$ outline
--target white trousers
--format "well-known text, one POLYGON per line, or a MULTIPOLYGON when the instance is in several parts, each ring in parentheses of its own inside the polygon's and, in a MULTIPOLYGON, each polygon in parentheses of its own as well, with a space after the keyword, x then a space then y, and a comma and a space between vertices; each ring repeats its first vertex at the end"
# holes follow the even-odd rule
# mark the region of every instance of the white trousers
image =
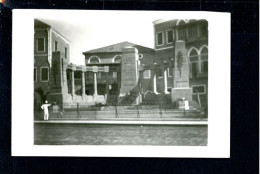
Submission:
POLYGON ((48 112, 44 112, 44 120, 48 120, 49 116, 48 112))

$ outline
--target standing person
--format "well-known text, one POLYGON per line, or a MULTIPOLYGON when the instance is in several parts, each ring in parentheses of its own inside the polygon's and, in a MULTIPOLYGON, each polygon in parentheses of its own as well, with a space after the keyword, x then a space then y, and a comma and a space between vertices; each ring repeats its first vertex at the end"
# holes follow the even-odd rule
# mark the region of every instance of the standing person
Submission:
POLYGON ((42 109, 44 110, 44 120, 48 120, 49 116, 48 109, 48 107, 52 105, 50 103, 49 105, 47 100, 46 99, 45 104, 42 105, 41 108, 42 109))

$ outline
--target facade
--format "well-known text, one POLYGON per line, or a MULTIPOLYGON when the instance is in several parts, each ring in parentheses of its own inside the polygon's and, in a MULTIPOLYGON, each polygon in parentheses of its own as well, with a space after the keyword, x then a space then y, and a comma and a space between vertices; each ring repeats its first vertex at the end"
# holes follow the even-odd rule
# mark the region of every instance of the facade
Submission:
POLYGON ((124 42, 88 51, 83 52, 85 59, 85 65, 79 66, 70 63, 70 42, 48 25, 36 20, 35 23, 35 44, 34 53, 35 61, 34 66, 35 105, 39 105, 45 96, 51 102, 56 102, 64 108, 86 107, 97 104, 108 105, 159 104, 162 103, 172 105, 181 98, 185 98, 192 103, 199 103, 202 107, 207 107, 208 75, 208 24, 206 20, 158 20, 153 22, 154 26, 154 49, 149 48, 128 42, 124 42))
POLYGON ((61 79, 64 79, 64 75, 60 70, 65 67, 65 66, 70 60, 70 42, 66 38, 56 31, 50 26, 38 20, 35 20, 34 25, 34 108, 38 108, 47 97, 57 93, 61 96, 62 91, 57 87, 64 88, 67 86, 60 82, 61 79), (58 67, 63 63, 64 67, 58 67))
MULTIPOLYGON (((97 73, 97 76, 93 76, 90 71, 87 75, 86 82, 88 83, 87 90, 89 95, 93 94, 93 87, 93 83, 97 82, 98 90, 97 92, 94 92, 94 94, 102 95, 107 94, 107 102, 111 104, 121 104, 125 104, 140 103, 141 98, 139 95, 140 91, 139 88, 141 84, 141 79, 142 65, 152 65, 154 60, 154 50, 150 48, 145 47, 128 42, 120 43, 97 49, 84 52, 85 58, 85 62, 86 66, 108 67, 109 71, 107 75, 103 73, 97 73), (124 103, 124 97, 130 92, 130 98, 134 98, 134 100, 124 103), (108 86, 108 91, 105 93, 106 82, 108 86), (98 79, 93 81, 93 77, 98 79), (131 92, 131 91, 135 90, 135 93, 131 92), (104 79, 108 78, 107 81, 104 79)), ((148 81, 147 88, 151 86, 148 81)))
MULTIPOLYGON (((186 87, 190 87, 192 91, 192 100, 196 101, 206 108, 207 104, 208 78, 208 22, 205 20, 185 20, 181 19, 179 20, 170 20, 166 21, 162 20, 158 20, 153 22, 154 26, 154 39, 155 37, 154 46, 156 60, 155 63, 159 64, 163 64, 170 65, 169 67, 165 66, 164 67, 165 70, 167 67, 167 87, 168 91, 173 89, 176 84, 176 79, 172 78, 176 75, 176 70, 178 69, 177 54, 180 49, 183 53, 183 57, 186 57, 188 65, 186 72, 188 76, 188 83, 186 87)), ((162 79, 162 72, 157 73, 157 80, 159 84, 163 84, 162 79)), ((156 87, 161 91, 160 86, 156 87)))

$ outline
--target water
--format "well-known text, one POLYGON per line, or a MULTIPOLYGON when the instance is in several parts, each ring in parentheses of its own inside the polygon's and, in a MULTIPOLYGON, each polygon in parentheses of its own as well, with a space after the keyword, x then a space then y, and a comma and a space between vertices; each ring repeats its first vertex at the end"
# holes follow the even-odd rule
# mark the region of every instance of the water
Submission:
POLYGON ((34 140, 34 145, 158 145, 181 146, 206 146, 207 142, 208 126, 180 126, 148 125, 101 125, 79 124, 35 124, 34 129, 35 129, 34 134, 35 139, 34 140))

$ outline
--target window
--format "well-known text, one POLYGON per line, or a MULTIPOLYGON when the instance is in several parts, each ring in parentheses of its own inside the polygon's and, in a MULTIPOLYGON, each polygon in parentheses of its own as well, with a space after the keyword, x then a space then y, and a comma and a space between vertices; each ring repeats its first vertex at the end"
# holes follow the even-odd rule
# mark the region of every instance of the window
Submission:
POLYGON ((205 37, 207 37, 208 36, 208 32, 207 25, 203 25, 201 28, 201 35, 205 37))
POLYGON ((195 77, 197 77, 197 73, 198 69, 197 66, 198 68, 197 63, 198 62, 194 62, 190 63, 190 76, 194 78, 195 77))
POLYGON ((118 55, 114 57, 113 62, 116 63, 121 63, 121 56, 118 56, 118 55))
POLYGON ((82 73, 81 71, 74 71, 74 79, 81 79, 82 73))
POLYGON ((203 73, 207 73, 208 71, 208 51, 207 47, 203 47, 200 54, 202 55, 200 55, 201 61, 201 72, 203 73))
POLYGON ((43 82, 47 82, 49 79, 49 68, 47 67, 42 67, 41 70, 41 81, 43 82))
POLYGON ((67 58, 67 48, 65 46, 65 58, 67 58))
POLYGON ((180 30, 179 28, 178 35, 178 40, 186 40, 186 29, 185 28, 181 28, 180 30))
POLYGON ((168 44, 173 42, 173 30, 168 30, 167 33, 167 42, 168 44))
POLYGON ((190 77, 192 78, 197 77, 198 67, 198 60, 199 62, 198 57, 198 52, 194 49, 192 49, 189 54, 190 67, 190 71, 189 74, 190 72, 190 77))
POLYGON ((34 68, 34 82, 38 81, 37 80, 37 68, 34 68))
POLYGON ((161 32, 157 33, 157 46, 163 45, 163 34, 164 33, 161 32))
POLYGON ((113 72, 113 78, 116 79, 117 77, 117 72, 113 72))
POLYGON ((202 61, 201 64, 201 72, 203 73, 207 73, 208 71, 208 61, 202 61))
POLYGON ((192 86, 192 93, 195 94, 205 94, 206 93, 205 89, 205 85, 196 85, 192 86))
POLYGON ((38 38, 37 41, 37 51, 40 52, 44 52, 45 50, 45 43, 44 38, 38 38))
POLYGON ((158 78, 162 78, 163 77, 163 73, 161 69, 157 69, 156 72, 156 74, 158 78))
POLYGON ((92 56, 91 58, 90 56, 89 63, 95 64, 98 63, 100 63, 100 59, 96 56, 92 56))
POLYGON ((196 38, 197 36, 197 26, 192 26, 188 28, 189 39, 190 38, 196 38))
POLYGON ((151 75, 151 70, 145 70, 143 73, 143 78, 146 79, 150 79, 151 75))
POLYGON ((58 51, 58 43, 59 42, 55 41, 55 51, 58 51))

